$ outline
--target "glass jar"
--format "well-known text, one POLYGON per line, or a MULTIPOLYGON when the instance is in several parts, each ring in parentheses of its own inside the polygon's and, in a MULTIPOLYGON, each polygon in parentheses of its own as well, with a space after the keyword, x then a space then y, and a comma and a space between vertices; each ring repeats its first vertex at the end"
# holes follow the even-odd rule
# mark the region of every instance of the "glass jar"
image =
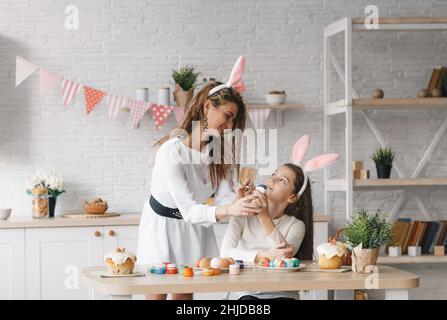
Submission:
POLYGON ((32 189, 32 214, 33 218, 37 218, 38 219, 43 218, 47 218, 49 213, 49 205, 48 190, 45 188, 36 188, 32 189))

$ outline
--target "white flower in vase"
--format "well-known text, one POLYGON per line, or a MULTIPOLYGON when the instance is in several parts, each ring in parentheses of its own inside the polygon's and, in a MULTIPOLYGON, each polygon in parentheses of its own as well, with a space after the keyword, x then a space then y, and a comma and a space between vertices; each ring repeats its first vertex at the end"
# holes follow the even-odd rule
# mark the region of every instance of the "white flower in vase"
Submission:
POLYGON ((61 194, 65 192, 63 189, 63 180, 61 176, 55 173, 54 169, 50 173, 41 168, 40 167, 34 175, 27 177, 26 182, 26 188, 28 193, 31 193, 31 190, 38 187, 47 188, 49 197, 57 197, 61 194))

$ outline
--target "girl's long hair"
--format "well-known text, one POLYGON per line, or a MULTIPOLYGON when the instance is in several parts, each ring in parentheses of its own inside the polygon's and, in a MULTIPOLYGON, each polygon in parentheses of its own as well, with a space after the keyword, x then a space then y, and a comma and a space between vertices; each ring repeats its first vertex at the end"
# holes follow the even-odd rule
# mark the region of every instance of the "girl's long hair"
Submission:
MULTIPOLYGON (((237 114, 233 122, 233 130, 238 129, 242 132, 245 128, 246 116, 246 106, 240 94, 231 88, 225 88, 220 90, 208 97, 209 91, 223 82, 212 82, 206 84, 195 96, 187 107, 182 124, 177 128, 172 131, 183 129, 191 136, 194 121, 200 121, 202 131, 203 130, 204 106, 206 101, 209 99, 213 107, 217 108, 221 105, 230 102, 235 103, 238 108, 237 114)), ((227 156, 224 160, 224 136, 221 134, 220 147, 220 153, 221 161, 218 163, 211 162, 209 170, 212 184, 216 188, 221 180, 225 179, 231 183, 234 173, 239 174, 239 165, 235 163, 236 148, 238 144, 233 134, 231 142, 232 154, 232 163, 228 164, 227 156)), ((172 132, 155 143, 155 145, 161 145, 172 137, 172 132)))
MULTIPOLYGON (((307 186, 304 192, 296 201, 288 205, 285 210, 285 214, 292 216, 302 221, 305 225, 305 235, 297 254, 296 257, 302 260, 313 260, 313 208, 310 182, 308 179, 307 186)), ((284 164, 295 173, 295 193, 298 193, 304 182, 304 171, 298 166, 291 163, 284 164)))

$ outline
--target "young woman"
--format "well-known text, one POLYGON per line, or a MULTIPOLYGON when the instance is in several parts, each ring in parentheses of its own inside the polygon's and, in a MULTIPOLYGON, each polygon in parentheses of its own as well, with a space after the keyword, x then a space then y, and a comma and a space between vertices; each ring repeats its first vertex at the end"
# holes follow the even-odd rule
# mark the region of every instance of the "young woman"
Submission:
MULTIPOLYGON (((260 208, 254 208, 249 203, 250 197, 234 199, 236 195, 232 192, 234 172, 239 172, 236 165, 223 160, 225 155, 222 151, 219 160, 215 161, 214 150, 210 150, 210 132, 218 132, 221 136, 225 129, 245 129, 246 107, 238 91, 240 87, 244 64, 244 60, 241 56, 233 69, 229 82, 225 83, 211 82, 203 87, 190 104, 181 127, 183 136, 167 136, 158 141, 159 146, 152 171, 151 196, 145 203, 139 227, 137 258, 139 264, 150 264, 166 262, 186 264, 205 256, 218 256, 218 250, 212 224, 229 215, 253 215, 260 212, 260 208), (216 207, 202 204, 215 193, 216 207), (196 121, 201 125, 193 126, 196 121)), ((192 293, 171 295, 173 299, 192 299, 192 293)), ((167 295, 148 295, 147 299, 165 299, 167 295)), ((232 151, 236 149, 234 139, 232 139, 232 151)), ((212 139, 220 139, 215 135, 212 139)))
MULTIPOLYGON (((267 189, 266 194, 255 190, 253 194, 255 198, 251 203, 262 208, 261 213, 253 217, 231 217, 227 231, 223 239, 220 256, 256 263, 263 257, 267 257, 271 259, 296 256, 302 260, 312 260, 313 248, 313 209, 310 183, 305 177, 302 169, 295 164, 287 163, 282 166, 266 181, 267 189)), ((299 292, 238 292, 231 295, 231 299, 299 299, 299 292)))

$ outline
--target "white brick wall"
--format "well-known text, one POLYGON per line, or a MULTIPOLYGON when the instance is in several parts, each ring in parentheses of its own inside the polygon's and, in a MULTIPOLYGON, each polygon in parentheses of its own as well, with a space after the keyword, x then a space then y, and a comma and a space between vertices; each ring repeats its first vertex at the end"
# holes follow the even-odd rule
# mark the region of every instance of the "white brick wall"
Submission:
MULTIPOLYGON (((123 112, 113 121, 108 121, 106 104, 102 104, 87 117, 81 94, 69 108, 62 107, 60 95, 56 93, 47 97, 39 97, 38 78, 35 74, 18 88, 14 88, 15 56, 19 55, 51 70, 106 91, 133 96, 136 88, 149 86, 151 100, 155 100, 156 88, 172 83, 170 77, 172 69, 185 64, 193 64, 207 77, 226 78, 233 63, 240 54, 244 54, 248 61, 245 78, 248 89, 245 96, 247 101, 262 101, 264 92, 278 88, 287 91, 289 101, 304 102, 308 108, 304 111, 286 111, 284 127, 279 128, 278 164, 287 161, 292 143, 304 133, 309 133, 313 141, 310 156, 322 152, 322 58, 324 26, 343 16, 361 16, 368 1, 319 0, 283 1, 193 1, 189 0, 123 1, 114 0, 78 1, 21 0, 0 2, 0 206, 13 207, 14 215, 30 215, 30 200, 24 191, 24 179, 39 167, 54 168, 64 176, 68 193, 59 198, 58 212, 79 210, 83 200, 98 195, 108 200, 113 210, 125 212, 140 211, 149 192, 151 167, 154 151, 150 146, 176 124, 172 115, 161 132, 157 132, 148 116, 137 130, 131 130, 127 112, 123 112), (76 4, 80 11, 80 30, 69 31, 64 28, 65 5, 76 4)), ((383 87, 387 96, 411 96, 428 83, 432 66, 446 62, 446 33, 379 33, 355 34, 353 49, 354 88, 363 96, 368 96, 375 87, 383 87)), ((390 143, 397 151, 406 173, 411 172, 446 114, 444 110, 405 112, 373 112, 372 116, 390 143)), ((393 16, 406 15, 447 15, 447 3, 443 1, 376 1, 381 15, 393 16)), ((359 114, 355 114, 354 158, 366 160, 378 145, 359 114)), ((355 207, 390 209, 399 194, 378 192, 355 195, 355 207)), ((447 175, 447 137, 443 138, 423 173, 428 176, 447 175)), ((433 191, 423 190, 419 192, 428 207, 438 218, 447 218, 447 205, 443 189, 433 191)), ((343 196, 333 197, 334 230, 344 224, 343 196)), ((343 122, 337 119, 333 123, 333 150, 342 153, 343 122)), ((313 176, 315 208, 322 211, 322 173, 313 176)), ((417 216, 417 206, 410 200, 403 209, 410 216, 417 216)), ((275 128, 274 116, 268 120, 268 128, 275 128)), ((366 161, 366 166, 375 175, 372 161, 366 161)), ((447 297, 445 287, 438 294, 447 297)), ((341 48, 342 40, 337 38, 337 45, 341 48)))

